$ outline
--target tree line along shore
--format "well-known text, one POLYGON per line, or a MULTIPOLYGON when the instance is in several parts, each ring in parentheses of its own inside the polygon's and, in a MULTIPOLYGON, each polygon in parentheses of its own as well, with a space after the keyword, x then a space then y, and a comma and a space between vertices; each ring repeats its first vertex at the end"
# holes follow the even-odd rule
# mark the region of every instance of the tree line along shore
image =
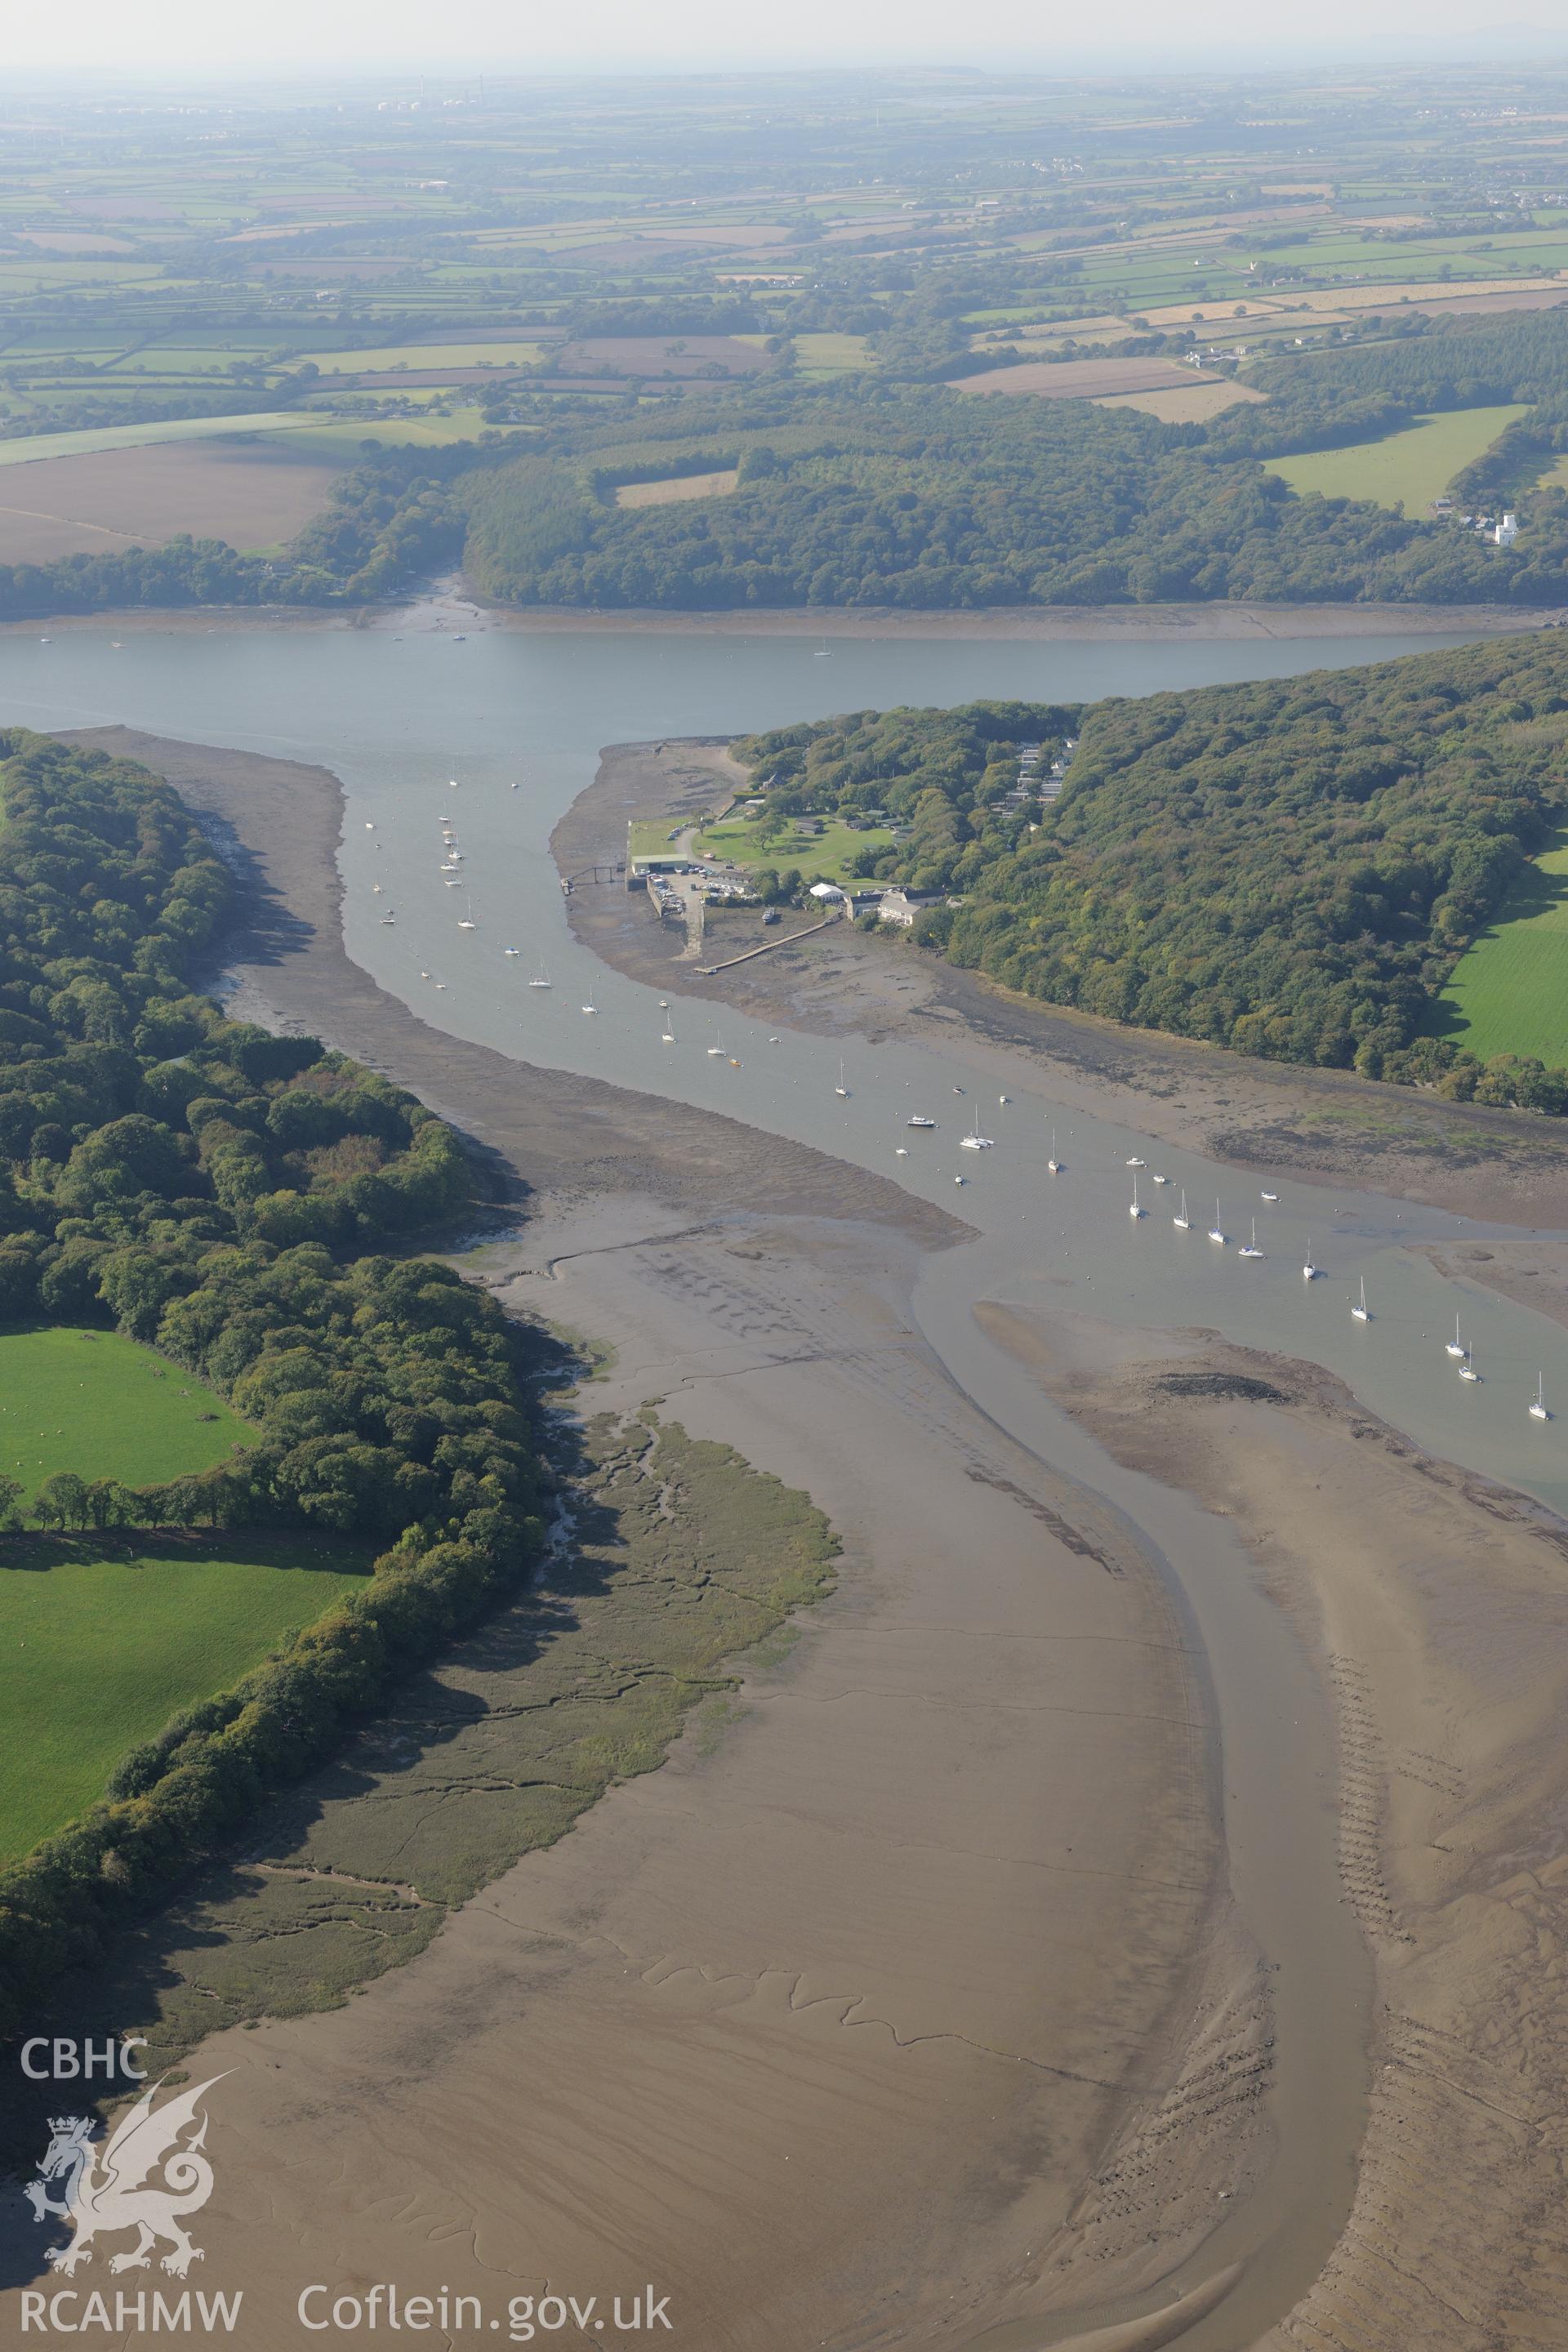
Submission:
POLYGON ((1433 1088, 1448 1098, 1561 1115, 1568 1107, 1568 1045, 1555 861, 1565 821, 1561 746, 1568 734, 1568 646, 1554 633, 1341 671, 1069 707, 989 702, 951 710, 860 711, 741 738, 731 748, 753 784, 745 822, 725 834, 764 897, 814 881, 808 842, 798 868, 778 873, 776 846, 823 823, 849 849, 828 878, 895 888, 912 921, 892 935, 1033 998, 1257 1055, 1433 1088))

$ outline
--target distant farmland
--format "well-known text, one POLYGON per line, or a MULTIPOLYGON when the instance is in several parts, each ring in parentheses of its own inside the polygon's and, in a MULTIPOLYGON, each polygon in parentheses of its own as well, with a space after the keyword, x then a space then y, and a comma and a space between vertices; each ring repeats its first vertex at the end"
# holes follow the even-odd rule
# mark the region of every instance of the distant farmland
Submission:
POLYGON ((79 551, 100 553, 138 544, 153 548, 181 533, 220 539, 241 550, 267 548, 290 540, 327 503, 336 474, 351 458, 283 446, 218 440, 170 443, 54 458, 0 477, 0 563, 45 562, 79 551))
POLYGON ((620 486, 615 494, 615 504, 623 508, 640 508, 728 494, 737 488, 738 471, 732 468, 620 486))
POLYGON ((1410 518, 1424 518, 1432 502, 1446 492, 1455 475, 1488 449, 1510 423, 1528 412, 1524 404, 1453 411, 1422 418, 1410 427, 1377 441, 1268 460, 1268 470, 1284 478, 1296 491, 1373 501, 1391 508, 1400 502, 1410 518))

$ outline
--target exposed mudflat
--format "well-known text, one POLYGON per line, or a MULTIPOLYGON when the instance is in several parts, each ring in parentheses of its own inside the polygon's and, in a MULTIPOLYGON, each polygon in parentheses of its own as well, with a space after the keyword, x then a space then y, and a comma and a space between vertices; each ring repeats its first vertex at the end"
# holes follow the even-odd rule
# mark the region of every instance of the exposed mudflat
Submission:
MULTIPOLYGON (((842 924, 708 977, 700 969, 775 937, 754 910, 710 910, 700 955, 687 954, 683 932, 658 920, 646 894, 579 880, 566 903, 575 934, 613 967, 645 983, 669 983, 758 1017, 829 1034, 929 1040, 938 1027, 947 1048, 961 1041, 1027 1059, 1062 1105, 1129 1123, 1158 1141, 1192 1147, 1231 1166, 1376 1192, 1493 1223, 1568 1227, 1568 1122, 1445 1102, 1415 1089, 1373 1085, 1345 1073, 1258 1061, 1153 1032, 1133 1030, 1014 995, 908 945, 842 924)), ((674 741, 608 749, 595 781, 556 826, 551 845, 563 875, 624 856, 628 817, 708 805, 734 772, 720 744, 674 741)), ((808 919, 786 912, 784 931, 808 919)))

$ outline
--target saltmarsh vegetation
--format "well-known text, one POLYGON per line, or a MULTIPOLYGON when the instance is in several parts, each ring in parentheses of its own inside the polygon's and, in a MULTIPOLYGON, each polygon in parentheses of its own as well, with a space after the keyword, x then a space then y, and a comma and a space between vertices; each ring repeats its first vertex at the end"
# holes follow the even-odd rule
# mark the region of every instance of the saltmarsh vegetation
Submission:
POLYGON ((856 861, 862 875, 942 894, 915 926, 914 940, 1027 995, 1260 1055, 1436 1087, 1445 1096, 1560 1113, 1568 1108, 1568 1069, 1500 1043, 1488 1061, 1433 1028, 1432 1006, 1458 960, 1506 905, 1568 813, 1568 644, 1555 633, 1335 673, 1100 702, 1083 710, 1015 704, 850 714, 742 739, 732 747, 765 798, 764 815, 890 816, 899 835, 889 849, 869 843, 856 861), (1036 740, 1051 751, 1078 737, 1059 801, 1049 807, 1018 793, 1018 743, 1036 740))
POLYGON ((247 1829, 245 1856, 197 1874, 137 1937, 121 1941, 68 2011, 65 2023, 86 2035, 134 2027, 147 2034, 152 2068, 171 2067, 216 2028, 323 2008, 424 1949, 457 1906, 525 1853, 552 1845, 616 1781, 656 1768, 696 1711, 692 1759, 700 1766, 734 1718, 739 1664, 765 1691, 786 1660, 790 1615, 830 1589, 837 1547, 826 1520, 805 1496, 758 1472, 726 1446, 697 1439, 647 1408, 591 1416, 567 1441, 574 1540, 540 1591, 515 1594, 397 1686, 345 1754, 275 1799, 247 1829))

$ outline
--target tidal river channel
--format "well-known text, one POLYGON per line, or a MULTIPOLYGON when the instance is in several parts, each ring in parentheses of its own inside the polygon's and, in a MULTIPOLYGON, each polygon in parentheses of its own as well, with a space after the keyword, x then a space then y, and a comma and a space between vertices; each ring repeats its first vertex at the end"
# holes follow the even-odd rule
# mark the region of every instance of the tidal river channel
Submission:
POLYGON ((323 764, 342 781, 347 803, 342 854, 348 952, 426 1021, 537 1066, 563 1068, 710 1109, 859 1164, 962 1215, 981 1238, 931 1260, 915 1301, 922 1329, 963 1390, 1034 1451, 1119 1507, 1175 1582, 1205 1654, 1220 1726, 1232 1886, 1266 1955, 1276 1964, 1279 2159, 1265 2190, 1209 2242, 1181 2287, 1252 2254, 1240 2287, 1182 2341, 1215 2352, 1251 2342, 1307 2286, 1347 2212, 1364 2095, 1366 1959, 1336 1880, 1327 1713, 1283 1617, 1257 1590, 1231 1538, 1195 1507, 1115 1466, 984 1339, 969 1310, 982 1297, 1071 1305, 1131 1327, 1213 1327, 1233 1340, 1321 1362, 1422 1446, 1568 1508, 1568 1331, 1484 1291, 1450 1285, 1411 1244, 1495 1230, 1376 1196, 1279 1180, 1278 1204, 1262 1203, 1258 1181, 1079 1113, 1062 1115, 1026 1066, 1005 1067, 999 1084, 938 1045, 847 1044, 844 1097, 837 1093, 840 1045, 674 996, 668 1024, 658 993, 609 971, 568 932, 548 836, 611 742, 744 731, 838 710, 1005 696, 1069 701, 1307 671, 1440 647, 1443 637, 1083 644, 778 638, 616 632, 268 629, 105 628, 0 640, 0 723, 53 730, 121 722, 153 733, 323 764), (1486 1377, 1467 1388, 1442 1350, 1458 1310, 1486 1377), (440 872, 442 819, 456 822, 464 855, 460 887, 449 891, 440 872), (1539 1373, 1562 1417, 1542 1424, 1527 1415, 1539 1373), (990 1151, 958 1148, 977 1111, 990 1151), (1353 1321, 1348 1306, 1364 1277, 1373 1319, 1353 1321), (1129 1218, 1134 1154, 1146 1217, 1129 1218), (1260 1258, 1239 1256, 1256 1214, 1260 1258), (1047 1173, 1054 1120, 1062 1175, 1047 1173), (1191 1230, 1171 1222, 1184 1188, 1191 1230), (1216 1216, 1231 1245, 1207 1240, 1216 1216), (544 962, 552 988, 528 987, 544 962))

